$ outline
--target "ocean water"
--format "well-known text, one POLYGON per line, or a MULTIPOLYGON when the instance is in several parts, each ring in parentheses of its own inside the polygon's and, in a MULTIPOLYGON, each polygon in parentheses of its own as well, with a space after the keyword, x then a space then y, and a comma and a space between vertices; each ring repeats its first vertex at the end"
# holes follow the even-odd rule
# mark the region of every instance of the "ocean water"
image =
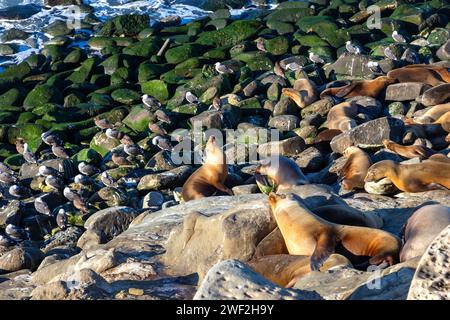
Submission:
MULTIPOLYGON (((44 0, 0 0, 0 10, 13 6, 19 5, 34 4, 42 6, 41 11, 34 15, 26 19, 13 21, 0 19, 0 35, 6 30, 12 28, 16 28, 29 32, 30 37, 25 40, 6 42, 14 44, 18 48, 18 52, 12 55, 6 56, 0 56, 0 66, 5 66, 19 63, 31 54, 36 53, 42 48, 43 44, 51 38, 51 37, 43 32, 44 27, 57 20, 61 20, 65 21, 69 19, 73 21, 75 17, 79 17, 83 18, 84 14, 80 15, 74 6, 45 8, 43 6, 44 0)), ((206 16, 211 13, 196 6, 202 0, 94 0, 84 0, 84 3, 91 5, 94 9, 94 14, 102 21, 114 16, 122 14, 135 13, 141 14, 146 13, 150 15, 151 20, 155 21, 167 16, 174 15, 179 15, 182 19, 183 23, 206 16)), ((255 6, 246 8, 229 10, 233 17, 238 17, 248 11, 255 10, 255 6)), ((81 43, 75 43, 74 45, 84 45, 81 43)), ((273 8, 276 5, 268 5, 273 8)), ((247 2, 251 5, 251 0, 247 2)))

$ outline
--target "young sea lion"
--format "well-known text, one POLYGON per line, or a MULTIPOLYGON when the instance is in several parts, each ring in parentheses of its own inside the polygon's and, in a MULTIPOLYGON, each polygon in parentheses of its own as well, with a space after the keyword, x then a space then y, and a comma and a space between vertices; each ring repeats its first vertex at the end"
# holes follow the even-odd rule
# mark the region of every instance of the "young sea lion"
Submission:
MULTIPOLYGON (((247 263, 253 270, 277 285, 284 287, 292 287, 297 281, 297 280, 311 271, 309 263, 311 257, 307 256, 282 254, 271 255, 251 260, 247 263)), ((333 267, 340 265, 351 266, 351 262, 343 256, 338 254, 332 254, 324 263, 320 270, 323 272, 333 267)))
POLYGON ((214 136, 210 136, 205 148, 206 154, 205 163, 190 176, 184 184, 182 188, 182 196, 185 202, 186 201, 197 199, 210 196, 219 190, 232 196, 232 191, 227 187, 224 184, 228 174, 228 167, 225 155, 220 147, 216 144, 216 140, 214 136))
POLYGON ((350 146, 344 152, 344 156, 348 159, 338 174, 342 180, 342 186, 344 190, 352 190, 356 188, 364 188, 364 179, 367 173, 368 168, 373 164, 368 154, 359 148, 354 146, 350 146))
POLYGON ((267 185, 267 181, 261 176, 266 176, 273 182, 277 189, 275 190, 280 191, 286 189, 293 186, 300 185, 309 184, 308 180, 303 173, 298 165, 291 159, 283 156, 275 155, 267 159, 261 161, 261 164, 256 168, 255 173, 257 181, 263 184, 263 185, 267 185))
POLYGON ((416 164, 399 164, 389 160, 383 160, 372 165, 369 169, 364 182, 378 181, 384 178, 387 178, 392 181, 395 186, 402 191, 407 192, 420 192, 441 189, 448 190, 450 187, 450 164, 448 164, 436 161, 426 161, 416 164))
POLYGON ((426 205, 416 210, 406 223, 404 228, 404 232, 403 236, 404 244, 400 253, 400 261, 402 262, 424 254, 427 248, 436 236, 446 227, 450 224, 450 207, 439 205, 426 205))
POLYGON ((381 76, 373 80, 354 81, 348 85, 342 87, 332 88, 325 89, 320 95, 320 98, 323 98, 328 95, 332 95, 341 98, 349 98, 357 96, 367 96, 375 98, 390 84, 397 82, 397 79, 385 76, 381 76))
POLYGON ((292 194, 288 195, 271 193, 269 197, 269 203, 273 214, 285 241, 289 254, 296 255, 311 255, 310 265, 312 270, 319 270, 325 260, 333 253, 339 253, 345 256, 356 266, 363 261, 373 264, 380 264, 386 261, 390 265, 397 263, 400 246, 400 240, 389 233, 378 229, 342 225, 329 222, 312 213, 292 194))
POLYGON ((384 138, 383 143, 384 147, 388 149, 405 158, 409 159, 418 157, 421 159, 427 159, 436 152, 427 147, 418 145, 413 145, 405 146, 398 144, 393 141, 384 138))
POLYGON ((344 102, 336 105, 331 108, 327 115, 327 120, 326 124, 328 129, 333 130, 347 131, 357 126, 357 122, 353 119, 358 115, 358 105, 355 103, 344 102))

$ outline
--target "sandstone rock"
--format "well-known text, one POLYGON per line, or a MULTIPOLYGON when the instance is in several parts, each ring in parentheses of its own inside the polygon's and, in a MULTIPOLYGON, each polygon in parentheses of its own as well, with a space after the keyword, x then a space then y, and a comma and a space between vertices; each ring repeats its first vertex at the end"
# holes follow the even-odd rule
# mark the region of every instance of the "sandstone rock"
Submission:
POLYGON ((414 100, 422 94, 432 86, 426 84, 417 82, 402 82, 404 83, 390 84, 386 89, 386 93, 385 100, 392 101, 407 101, 414 100))
POLYGON ((195 300, 247 300, 251 299, 264 300, 321 300, 321 297, 315 292, 287 289, 277 286, 256 273, 243 263, 236 260, 227 260, 216 264, 208 272, 194 297, 195 300))

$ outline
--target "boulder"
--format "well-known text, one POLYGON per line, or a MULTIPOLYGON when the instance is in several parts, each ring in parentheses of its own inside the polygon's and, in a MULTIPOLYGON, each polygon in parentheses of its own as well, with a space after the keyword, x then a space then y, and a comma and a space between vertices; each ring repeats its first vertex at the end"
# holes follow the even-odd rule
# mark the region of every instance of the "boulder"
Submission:
POLYGON ((137 187, 138 190, 159 190, 178 187, 183 185, 186 180, 192 173, 194 171, 192 167, 187 165, 183 165, 172 170, 164 172, 150 174, 146 175, 141 178, 137 187))
POLYGON ((4 252, 0 257, 0 274, 12 272, 24 269, 36 270, 44 257, 43 253, 39 249, 31 247, 21 247, 19 248, 15 248, 7 252, 4 252))
POLYGON ((385 100, 390 101, 409 101, 414 100, 425 92, 430 86, 426 84, 417 82, 404 82, 402 83, 392 84, 387 87, 386 90, 385 100))

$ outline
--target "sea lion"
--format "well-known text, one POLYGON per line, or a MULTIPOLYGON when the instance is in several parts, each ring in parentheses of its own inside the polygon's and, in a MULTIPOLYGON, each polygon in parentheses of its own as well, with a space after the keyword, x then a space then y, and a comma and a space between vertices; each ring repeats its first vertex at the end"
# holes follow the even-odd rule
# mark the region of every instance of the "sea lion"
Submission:
POLYGON ((450 224, 450 207, 435 204, 433 205, 426 205, 416 210, 406 223, 404 227, 403 239, 404 243, 400 253, 400 261, 402 262, 423 255, 427 248, 436 236, 445 228, 450 224))
POLYGON ((314 214, 292 194, 287 195, 270 193, 269 198, 269 206, 285 241, 289 254, 294 255, 311 255, 310 264, 311 270, 319 270, 325 260, 333 253, 339 253, 345 256, 356 266, 362 266, 362 262, 376 265, 386 262, 391 265, 397 262, 400 248, 400 240, 386 231, 371 228, 341 225, 329 222, 314 214))
POLYGON ((303 173, 298 165, 292 159, 282 156, 274 155, 269 158, 262 160, 260 165, 256 168, 255 172, 255 176, 258 182, 264 185, 268 184, 264 176, 266 176, 273 182, 275 186, 277 191, 283 190, 293 186, 300 185, 309 184, 308 180, 303 173))
MULTIPOLYGON (((372 213, 360 211, 347 205, 326 205, 311 209, 314 214, 327 221, 338 224, 375 228, 380 229, 383 225, 383 220, 378 216, 372 213)), ((257 245, 254 256, 256 258, 268 255, 283 254, 287 254, 288 252, 285 242, 279 228, 276 228, 257 245)))
POLYGON ((389 160, 383 160, 372 165, 369 169, 364 182, 378 181, 384 178, 388 178, 399 190, 406 192, 420 192, 441 189, 448 190, 450 187, 450 164, 448 164, 436 161, 426 161, 416 164, 399 164, 389 160))
MULTIPOLYGON (((311 271, 309 265, 310 257, 308 256, 291 255, 285 254, 281 254, 277 255, 271 255, 248 261, 247 263, 253 270, 277 285, 284 287, 292 287, 297 281, 297 280, 311 271)), ((337 254, 331 254, 319 270, 323 272, 329 269, 340 265, 347 266, 351 266, 351 262, 344 256, 337 254)))
POLYGON ((402 68, 424 68, 429 70, 433 70, 435 72, 439 75, 443 82, 450 82, 450 73, 447 68, 439 65, 427 64, 411 64, 413 65, 408 65, 402 68))
POLYGON ((404 146, 396 143, 393 141, 384 138, 383 143, 384 147, 405 158, 411 159, 418 157, 421 159, 427 159, 436 152, 426 146, 414 145, 404 146))
POLYGON ((355 103, 344 102, 336 105, 331 108, 327 115, 327 120, 326 125, 329 130, 334 130, 347 131, 357 126, 357 122, 353 119, 358 115, 358 105, 355 103))
POLYGON ((216 139, 214 136, 210 136, 207 142, 205 150, 206 152, 205 163, 191 175, 184 184, 182 188, 182 198, 186 201, 197 199, 210 196, 218 190, 226 193, 232 196, 232 191, 227 187, 224 184, 228 174, 228 167, 225 155, 220 147, 216 143, 216 139))
POLYGON ((448 112, 450 112, 450 101, 449 103, 441 104, 433 106, 422 115, 418 117, 414 118, 413 122, 415 123, 422 124, 427 124, 432 123, 438 119, 443 115, 448 112))
POLYGON ((342 87, 332 88, 327 88, 320 94, 320 98, 330 95, 345 99, 357 96, 367 96, 375 98, 390 84, 397 82, 397 79, 384 76, 380 76, 373 80, 354 81, 348 85, 342 87))
POLYGON ((314 82, 306 78, 307 79, 299 79, 295 81, 293 88, 283 88, 281 93, 287 96, 294 101, 297 106, 301 108, 304 108, 314 102, 318 99, 316 86, 314 82))
POLYGON ((441 116, 434 122, 432 124, 436 125, 440 125, 445 132, 450 133, 450 111, 448 112, 447 112, 441 116))
POLYGON ((387 74, 388 77, 396 79, 401 83, 406 82, 418 82, 426 84, 433 86, 439 85, 445 83, 440 75, 438 71, 430 68, 418 67, 407 66, 407 67, 400 68, 389 71, 387 74))
POLYGON ((344 190, 352 190, 356 188, 364 189, 364 179, 367 173, 368 168, 373 164, 368 154, 359 148, 354 146, 346 148, 343 155, 347 158, 347 160, 343 167, 339 170, 338 174, 342 180, 342 186, 344 190))
POLYGON ((433 155, 427 160, 430 161, 436 161, 450 164, 450 158, 447 156, 443 154, 438 153, 433 155))

